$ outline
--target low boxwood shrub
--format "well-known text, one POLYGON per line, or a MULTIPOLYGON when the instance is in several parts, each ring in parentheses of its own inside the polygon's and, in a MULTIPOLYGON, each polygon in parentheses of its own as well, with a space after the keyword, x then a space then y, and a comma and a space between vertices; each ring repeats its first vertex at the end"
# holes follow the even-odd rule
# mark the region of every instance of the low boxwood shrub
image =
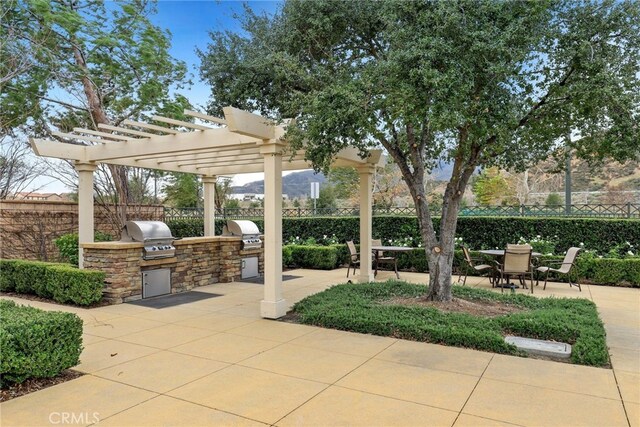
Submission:
POLYGON ((67 264, 49 263, 19 260, 8 260, 0 259, 0 268, 2 279, 0 283, 2 291, 14 291, 18 293, 32 294, 62 303, 71 303, 79 305, 89 305, 98 301, 102 298, 105 276, 104 272, 76 268, 67 264))
POLYGON ((12 301, 0 300, 0 386, 4 387, 13 383, 20 383, 29 378, 43 378, 54 377, 64 370, 77 365, 82 349, 82 321, 77 315, 70 313, 45 311, 31 307, 17 305, 12 301))
POLYGON ((55 301, 63 303, 73 303, 79 305, 89 305, 99 301, 102 297, 102 291, 104 287, 105 273, 100 271, 86 270, 82 270, 72 267, 64 265, 52 265, 47 268, 45 280, 46 283, 45 287, 55 301))
POLYGON ((573 346, 571 361, 576 364, 605 366, 609 363, 604 327, 598 316, 595 304, 585 299, 563 298, 537 298, 522 294, 502 294, 469 287, 453 286, 454 297, 480 301, 493 301, 517 307, 523 311, 491 318, 463 313, 443 312, 433 307, 400 305, 393 301, 397 296, 411 299, 428 294, 428 287, 399 281, 390 281, 381 283, 337 285, 317 294, 307 297, 294 305, 293 311, 298 322, 324 327, 469 348, 506 354, 523 355, 516 347, 504 342, 504 336, 510 334, 539 339, 567 342, 573 346))
MULTIPOLYGON (((61 260, 71 264, 77 266, 79 261, 78 257, 79 249, 78 233, 72 233, 70 234, 65 234, 54 240, 54 242, 59 251, 61 260)), ((112 236, 108 234, 97 231, 94 234, 94 241, 98 242, 105 241, 112 241, 112 236)))
MULTIPOLYGON (((339 257, 339 251, 336 247, 330 246, 317 246, 295 245, 288 245, 283 247, 290 251, 291 255, 290 260, 291 264, 287 265, 292 267, 328 270, 334 269, 341 264, 341 260, 339 257)), ((283 252, 283 264, 284 262, 284 250, 283 252)))

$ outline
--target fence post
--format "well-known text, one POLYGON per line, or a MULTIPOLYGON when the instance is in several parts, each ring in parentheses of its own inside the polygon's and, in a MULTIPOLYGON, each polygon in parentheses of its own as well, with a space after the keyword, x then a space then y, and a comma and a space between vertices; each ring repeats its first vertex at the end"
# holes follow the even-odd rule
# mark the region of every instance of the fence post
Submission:
POLYGON ((520 216, 524 216, 525 214, 525 206, 521 204, 520 207, 520 216))
POLYGON ((299 207, 297 207, 297 215, 300 219, 301 215, 301 208, 299 207))
POLYGON ((629 202, 627 202, 627 218, 631 218, 631 203, 629 202))

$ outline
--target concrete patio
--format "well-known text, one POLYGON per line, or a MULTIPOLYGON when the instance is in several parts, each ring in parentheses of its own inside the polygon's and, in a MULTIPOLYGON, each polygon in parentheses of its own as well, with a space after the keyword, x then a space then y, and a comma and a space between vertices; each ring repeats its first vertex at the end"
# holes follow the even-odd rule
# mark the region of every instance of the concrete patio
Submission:
MULTIPOLYGON (((545 292, 538 286, 535 296, 585 297, 595 302, 606 326, 613 370, 492 354, 471 350, 324 329, 260 319, 263 285, 237 282, 198 288, 201 300, 161 309, 125 304, 86 310, 24 300, 17 301, 47 309, 75 311, 85 322, 84 351, 78 369, 87 376, 0 404, 1 426, 39 426, 53 424, 94 424, 109 426, 210 425, 362 425, 366 426, 431 425, 454 426, 544 425, 573 426, 640 426, 640 290, 583 285, 582 293, 566 284, 550 283, 545 292)), ((285 273, 299 277, 283 282, 284 296, 289 304, 345 280, 345 269, 330 271, 296 270, 285 273)), ((402 279, 425 283, 425 274, 402 273, 402 279)), ((467 286, 490 287, 485 279, 469 277, 467 286)), ((377 279, 391 278, 393 273, 382 272, 377 279)))

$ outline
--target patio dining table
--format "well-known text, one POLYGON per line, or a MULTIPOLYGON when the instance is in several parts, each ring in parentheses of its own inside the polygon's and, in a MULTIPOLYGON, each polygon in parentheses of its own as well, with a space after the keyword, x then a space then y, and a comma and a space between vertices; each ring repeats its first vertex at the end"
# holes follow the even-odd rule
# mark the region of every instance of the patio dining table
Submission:
MULTIPOLYGON (((373 245, 371 248, 375 255, 376 264, 376 268, 374 276, 377 275, 378 265, 378 260, 381 252, 410 252, 416 248, 411 247, 395 246, 391 246, 373 245)), ((399 279, 399 275, 396 271, 397 278, 399 279)))
MULTIPOLYGON (((494 250, 480 250, 479 253, 496 258, 503 258, 505 254, 505 250, 496 249, 494 250)), ((519 288, 518 284, 513 284, 509 283, 506 285, 496 285, 496 287, 503 287, 503 286, 519 288)), ((536 259, 543 255, 542 254, 537 252, 532 252, 531 256, 536 259)))
MULTIPOLYGON (((484 255, 491 256, 496 258, 500 258, 505 256, 505 250, 480 250, 479 252, 484 255)), ((537 252, 532 252, 532 257, 537 258, 541 256, 542 256, 542 254, 537 252)))

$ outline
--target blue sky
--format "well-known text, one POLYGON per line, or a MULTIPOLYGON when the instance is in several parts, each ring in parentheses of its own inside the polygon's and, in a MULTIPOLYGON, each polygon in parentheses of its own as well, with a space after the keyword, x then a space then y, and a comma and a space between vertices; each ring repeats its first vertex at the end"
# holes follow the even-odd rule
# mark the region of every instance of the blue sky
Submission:
POLYGON ((184 90, 179 91, 187 96, 195 106, 204 106, 208 99, 210 91, 206 84, 200 81, 198 68, 200 63, 199 59, 195 52, 197 48, 205 51, 209 40, 209 31, 241 31, 238 22, 234 19, 234 15, 242 12, 244 3, 248 4, 254 12, 271 14, 275 12, 279 3, 274 1, 255 1, 249 2, 204 0, 200 1, 166 0, 160 0, 157 4, 157 14, 150 18, 155 25, 168 30, 172 33, 172 43, 171 54, 176 58, 183 61, 187 64, 192 75, 193 86, 189 91, 184 90))

